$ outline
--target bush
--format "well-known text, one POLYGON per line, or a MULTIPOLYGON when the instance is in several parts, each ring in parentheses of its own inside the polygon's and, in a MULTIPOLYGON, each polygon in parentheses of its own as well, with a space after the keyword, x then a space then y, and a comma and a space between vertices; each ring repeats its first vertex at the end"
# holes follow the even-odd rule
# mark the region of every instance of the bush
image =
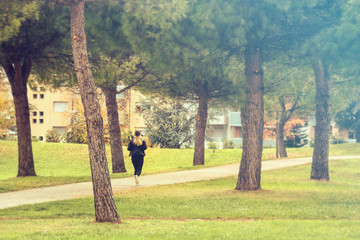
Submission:
POLYGON ((224 139, 223 142, 223 149, 234 149, 235 147, 235 146, 234 142, 230 140, 224 139))
POLYGON ((57 132, 53 130, 48 130, 46 134, 46 142, 60 142, 61 138, 61 135, 57 132))
POLYGON ((121 133, 122 143, 127 145, 129 143, 130 139, 132 139, 134 136, 134 134, 132 130, 130 129, 126 130, 121 130, 121 133))
POLYGON ((77 143, 86 144, 87 142, 87 136, 86 129, 78 127, 79 128, 74 128, 69 131, 66 135, 66 142, 71 143, 77 143))
POLYGON ((330 142, 333 144, 338 144, 347 143, 347 141, 345 139, 336 137, 335 136, 331 136, 331 138, 330 142))
POLYGON ((215 142, 209 142, 208 144, 208 148, 211 149, 217 149, 218 148, 218 144, 215 142))

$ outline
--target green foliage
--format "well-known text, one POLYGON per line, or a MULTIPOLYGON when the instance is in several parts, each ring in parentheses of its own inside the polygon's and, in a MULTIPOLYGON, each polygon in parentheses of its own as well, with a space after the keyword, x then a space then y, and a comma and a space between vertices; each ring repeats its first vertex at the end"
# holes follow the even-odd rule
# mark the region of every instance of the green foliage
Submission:
POLYGON ((234 149, 235 147, 235 145, 233 141, 232 140, 224 139, 223 142, 223 149, 234 149))
POLYGON ((307 138, 308 140, 308 136, 305 129, 301 129, 304 127, 300 125, 297 125, 291 129, 291 133, 290 136, 292 137, 286 136, 286 139, 284 140, 286 148, 299 148, 304 146, 308 143, 307 138))
POLYGON ((10 1, 0 1, 0 19, 1 17, 0 26, 0 42, 7 41, 15 36, 19 33, 21 25, 26 21, 30 19, 37 19, 39 16, 39 11, 40 1, 27 1, 14 0, 10 1))
POLYGON ((211 141, 209 142, 208 143, 208 148, 211 149, 218 149, 219 146, 218 145, 216 142, 211 141))
POLYGON ((192 130, 194 126, 195 118, 195 113, 191 110, 191 106, 186 106, 176 100, 161 98, 155 99, 157 100, 147 99, 143 105, 145 110, 144 113, 144 118, 147 129, 147 134, 151 143, 155 145, 159 145, 162 148, 179 148, 183 145, 189 145, 194 138, 192 130))
POLYGON ((344 138, 340 138, 333 136, 331 136, 330 139, 330 143, 333 144, 340 144, 347 143, 347 142, 344 138))
POLYGON ((143 58, 145 58, 149 68, 158 73, 161 77, 161 81, 155 82, 148 90, 152 92, 173 97, 178 97, 198 100, 199 95, 204 92, 210 98, 219 99, 229 97, 233 92, 233 87, 232 82, 228 75, 224 73, 229 53, 218 49, 217 42, 218 35, 210 29, 212 27, 203 27, 197 21, 197 17, 194 5, 198 3, 187 1, 173 1, 163 0, 151 3, 142 0, 135 3, 131 2, 125 3, 125 11, 123 28, 135 52, 143 58))
POLYGON ((87 138, 87 132, 86 121, 84 116, 82 112, 77 112, 73 114, 70 125, 68 127, 68 131, 66 134, 66 142, 71 143, 77 143, 84 144, 88 143, 87 138))
POLYGON ((60 134, 54 130, 48 130, 46 133, 46 142, 60 142, 62 138, 60 134))
POLYGON ((358 103, 359 102, 352 102, 346 109, 337 113, 334 120, 335 120, 336 124, 340 129, 344 129, 346 130, 355 132, 357 136, 360 132, 360 109, 358 103))
POLYGON ((0 54, 0 65, 5 66, 10 62, 15 60, 20 62, 31 61, 32 65, 31 73, 33 74, 31 80, 45 82, 57 86, 66 83, 72 84, 74 79, 74 74, 70 52, 70 40, 69 36, 70 32, 70 27, 68 22, 69 12, 61 6, 53 5, 48 0, 44 1, 6 1, 0 4, 6 4, 10 10, 15 9, 21 10, 23 8, 27 8, 26 21, 24 13, 18 12, 12 12, 13 17, 21 19, 16 21, 16 31, 11 32, 11 37, 7 37, 1 41, 0 54), (13 59, 14 54, 18 57, 13 59))
POLYGON ((4 75, 0 69, 0 130, 4 130, 9 129, 15 130, 16 124, 15 114, 15 110, 13 102, 10 97, 10 87, 8 83, 5 79, 4 75))
POLYGON ((134 137, 134 132, 130 129, 125 130, 121 129, 121 131, 122 143, 127 144, 131 141, 130 140, 134 137))

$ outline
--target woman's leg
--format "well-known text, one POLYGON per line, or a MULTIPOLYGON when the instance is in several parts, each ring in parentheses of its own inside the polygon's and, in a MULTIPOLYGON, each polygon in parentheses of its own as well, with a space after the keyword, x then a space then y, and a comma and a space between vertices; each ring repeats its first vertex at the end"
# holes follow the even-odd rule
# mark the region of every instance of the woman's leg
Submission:
POLYGON ((135 175, 140 176, 141 174, 144 160, 144 156, 139 155, 137 159, 137 168, 135 174, 135 175))
POLYGON ((137 167, 137 161, 136 156, 131 156, 132 163, 134 168, 134 177, 136 175, 137 167))

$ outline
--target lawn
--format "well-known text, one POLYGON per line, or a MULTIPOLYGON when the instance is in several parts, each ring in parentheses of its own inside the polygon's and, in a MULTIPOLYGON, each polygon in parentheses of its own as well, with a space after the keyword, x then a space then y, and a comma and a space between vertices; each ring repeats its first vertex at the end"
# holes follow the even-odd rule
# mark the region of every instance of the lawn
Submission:
POLYGON ((290 240, 294 239, 317 240, 351 240, 360 239, 360 160, 336 160, 330 162, 330 182, 309 181, 310 165, 263 172, 262 177, 262 190, 254 192, 241 192, 233 190, 236 183, 236 178, 232 177, 209 181, 202 181, 184 184, 179 184, 141 188, 136 188, 123 192, 115 194, 115 199, 123 224, 94 223, 94 210, 92 198, 87 198, 39 204, 0 210, 0 239, 141 239, 243 239, 290 240))
MULTIPOLYGON (((48 186, 87 181, 91 181, 91 176, 87 145, 33 142, 33 152, 37 177, 16 178, 17 172, 17 142, 13 141, 0 141, 0 192, 12 191, 37 187, 48 186)), ((205 153, 205 166, 192 167, 193 153, 193 149, 165 149, 149 148, 146 152, 143 174, 150 174, 191 169, 221 165, 233 163, 240 163, 241 157, 241 149, 216 149, 214 154, 211 150, 207 149, 205 153)), ((357 144, 330 145, 330 155, 360 155, 360 149, 357 144)), ((133 168, 129 157, 124 147, 125 163, 128 173, 111 174, 112 178, 128 177, 133 175, 133 168)), ((288 149, 289 157, 312 156, 312 148, 301 148, 299 149, 288 149)), ((265 148, 263 152, 263 160, 275 158, 275 149, 269 148, 265 148)), ((110 148, 108 144, 106 147, 109 161, 109 168, 111 168, 110 148)))

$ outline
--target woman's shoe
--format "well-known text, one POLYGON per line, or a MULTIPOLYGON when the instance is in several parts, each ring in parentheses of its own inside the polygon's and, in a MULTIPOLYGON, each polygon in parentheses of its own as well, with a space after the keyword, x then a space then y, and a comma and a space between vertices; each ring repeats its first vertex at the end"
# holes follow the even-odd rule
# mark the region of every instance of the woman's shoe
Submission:
POLYGON ((137 175, 135 175, 135 182, 137 186, 139 183, 139 179, 138 181, 139 176, 137 175))

